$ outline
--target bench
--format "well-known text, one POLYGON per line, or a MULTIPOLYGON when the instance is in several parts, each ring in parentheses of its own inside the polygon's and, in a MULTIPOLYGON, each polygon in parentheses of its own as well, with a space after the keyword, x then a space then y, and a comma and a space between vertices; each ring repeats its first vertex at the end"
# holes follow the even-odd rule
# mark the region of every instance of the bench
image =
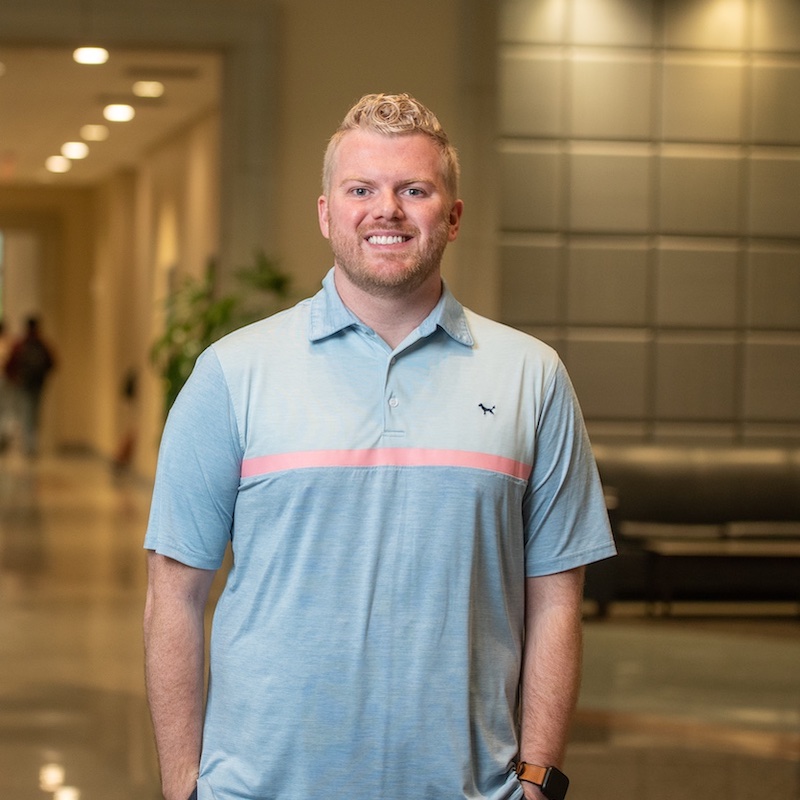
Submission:
POLYGON ((800 448, 657 445, 599 445, 594 447, 620 556, 587 568, 586 596, 597 603, 598 614, 604 614, 614 600, 643 599, 651 612, 658 607, 669 610, 674 599, 779 600, 800 603, 800 448))
MULTIPOLYGON (((642 546, 647 558, 647 602, 651 615, 657 606, 668 612, 672 606, 675 585, 679 583, 688 564, 697 565, 700 572, 707 575, 716 569, 735 574, 742 565, 741 560, 758 560, 759 566, 767 570, 766 580, 775 575, 788 571, 797 573, 796 565, 790 566, 790 559, 800 560, 800 539, 780 541, 758 539, 752 540, 645 540, 642 546)), ((800 578, 794 583, 794 600, 800 604, 800 578)), ((753 565, 748 563, 747 568, 751 569, 753 565)))

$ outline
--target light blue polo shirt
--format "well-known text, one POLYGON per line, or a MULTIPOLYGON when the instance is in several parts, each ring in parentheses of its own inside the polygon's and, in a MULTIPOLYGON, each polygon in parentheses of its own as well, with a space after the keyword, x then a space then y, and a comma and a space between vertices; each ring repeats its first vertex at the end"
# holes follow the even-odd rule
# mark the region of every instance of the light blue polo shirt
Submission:
POLYGON ((146 547, 195 567, 217 569, 231 541, 235 562, 215 613, 211 646, 211 677, 199 785, 199 800, 439 800, 520 798, 521 788, 509 765, 517 753, 516 701, 522 649, 524 577, 558 572, 614 555, 602 493, 576 400, 563 367, 554 351, 538 340, 464 310, 447 289, 429 317, 393 351, 341 303, 330 272, 317 296, 224 338, 204 353, 170 414, 162 441, 146 547))

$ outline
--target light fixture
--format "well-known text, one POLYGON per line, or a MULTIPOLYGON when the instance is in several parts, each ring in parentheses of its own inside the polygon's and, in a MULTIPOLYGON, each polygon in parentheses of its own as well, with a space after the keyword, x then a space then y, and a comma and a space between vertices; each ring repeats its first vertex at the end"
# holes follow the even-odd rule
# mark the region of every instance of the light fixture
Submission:
POLYGON ((156 98, 160 97, 164 94, 165 88, 163 83, 159 81, 140 80, 134 83, 132 90, 135 96, 146 98, 156 98))
POLYGON ((63 173, 68 172, 71 168, 71 161, 67 158, 58 154, 57 156, 51 156, 46 159, 45 165, 47 170, 53 173, 63 173))
POLYGON ((78 160, 86 158, 88 156, 89 150, 88 145, 83 142, 66 142, 61 149, 61 154, 65 157, 71 160, 78 160))
POLYGON ((135 115, 135 110, 130 104, 110 104, 105 107, 103 111, 104 118, 110 121, 117 122, 123 122, 130 121, 135 115))
POLYGON ((57 789, 54 794, 54 800, 79 800, 81 793, 78 788, 71 786, 62 786, 57 789))
POLYGON ((73 58, 77 63, 87 65, 97 65, 106 63, 109 57, 109 53, 105 48, 94 46, 83 46, 76 49, 73 53, 73 58))
POLYGON ((80 132, 81 138, 87 141, 105 141, 109 135, 109 130, 106 125, 98 124, 88 124, 81 127, 80 132))

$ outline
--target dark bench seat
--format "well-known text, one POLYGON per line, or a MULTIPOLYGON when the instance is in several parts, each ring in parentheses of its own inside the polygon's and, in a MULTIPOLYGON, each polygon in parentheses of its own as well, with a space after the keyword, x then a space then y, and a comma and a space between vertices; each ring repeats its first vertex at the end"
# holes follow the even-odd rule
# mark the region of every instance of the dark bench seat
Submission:
POLYGON ((609 511, 620 555, 615 559, 588 567, 586 597, 596 601, 601 614, 613 600, 639 599, 649 601, 651 610, 659 603, 664 608, 677 599, 788 600, 800 603, 800 448, 713 447, 634 445, 596 445, 595 453, 608 500, 609 511))

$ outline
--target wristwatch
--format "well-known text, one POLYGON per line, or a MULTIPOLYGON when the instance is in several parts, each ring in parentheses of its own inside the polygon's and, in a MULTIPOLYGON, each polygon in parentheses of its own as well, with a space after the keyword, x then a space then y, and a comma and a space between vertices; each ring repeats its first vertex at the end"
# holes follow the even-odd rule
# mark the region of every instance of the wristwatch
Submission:
POLYGON ((548 800, 564 800, 569 784, 569 780, 566 775, 554 766, 545 767, 520 761, 514 767, 519 780, 530 782, 538 786, 548 800))

